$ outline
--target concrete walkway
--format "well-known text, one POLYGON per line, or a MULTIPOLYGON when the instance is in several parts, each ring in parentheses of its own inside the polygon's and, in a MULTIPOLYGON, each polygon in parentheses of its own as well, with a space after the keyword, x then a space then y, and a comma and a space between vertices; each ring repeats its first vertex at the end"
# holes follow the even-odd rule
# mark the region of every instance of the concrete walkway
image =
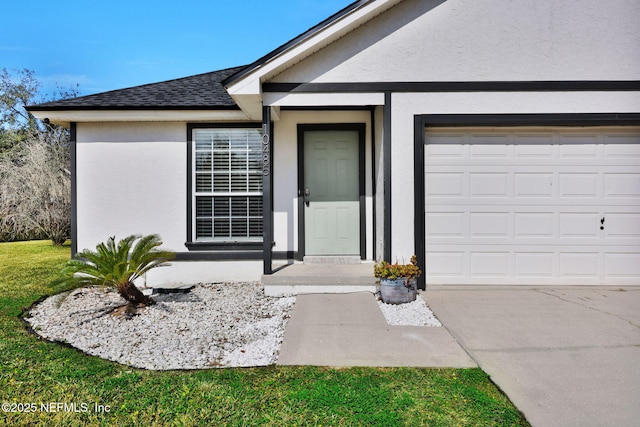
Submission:
POLYGON ((425 299, 438 318, 480 366, 524 414, 533 426, 640 426, 640 287, 616 288, 546 288, 487 287, 480 288, 450 287, 430 289, 425 294, 425 299))
POLYGON ((286 330, 278 361, 278 365, 308 365, 341 367, 350 366, 366 366, 389 367, 403 366, 426 367, 477 367, 475 363, 444 327, 389 326, 372 293, 360 292, 347 294, 324 294, 298 295, 293 311, 286 330))

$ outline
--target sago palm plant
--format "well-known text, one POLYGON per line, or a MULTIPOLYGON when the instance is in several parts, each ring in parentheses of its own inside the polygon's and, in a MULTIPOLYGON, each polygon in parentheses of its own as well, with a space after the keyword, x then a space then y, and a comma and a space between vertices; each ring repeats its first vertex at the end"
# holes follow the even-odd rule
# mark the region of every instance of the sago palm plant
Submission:
POLYGON ((62 270, 60 279, 56 283, 65 284, 70 288, 95 285, 114 287, 120 295, 132 305, 151 305, 155 303, 152 298, 143 294, 134 284, 135 280, 154 268, 166 263, 176 257, 174 252, 155 249, 163 244, 158 235, 131 235, 115 243, 115 236, 108 239, 106 243, 101 243, 96 246, 96 251, 85 250, 77 254, 77 258, 71 259, 62 270))

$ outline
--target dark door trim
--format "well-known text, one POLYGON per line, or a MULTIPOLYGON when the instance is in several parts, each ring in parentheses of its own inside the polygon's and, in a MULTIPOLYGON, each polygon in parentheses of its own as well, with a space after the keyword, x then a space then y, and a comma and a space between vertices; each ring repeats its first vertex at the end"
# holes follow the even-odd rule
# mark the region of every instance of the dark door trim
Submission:
POLYGON ((365 176, 365 150, 366 124, 362 123, 337 123, 333 124, 325 123, 320 124, 298 124, 297 130, 298 146, 298 244, 297 259, 302 260, 306 253, 305 246, 305 232, 304 201, 302 196, 304 192, 304 134, 308 131, 340 131, 345 130, 358 132, 359 172, 359 203, 360 215, 359 219, 360 225, 360 255, 361 259, 366 259, 366 214, 365 191, 366 187, 365 176))

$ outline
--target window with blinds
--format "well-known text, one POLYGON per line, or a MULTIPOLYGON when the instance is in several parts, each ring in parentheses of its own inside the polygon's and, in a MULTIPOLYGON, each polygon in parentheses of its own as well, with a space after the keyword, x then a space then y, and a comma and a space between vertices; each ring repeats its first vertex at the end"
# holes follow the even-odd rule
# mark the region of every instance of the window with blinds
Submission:
POLYGON ((261 241, 263 233, 262 190, 262 134, 260 129, 221 129, 194 129, 194 193, 195 237, 196 241, 261 241))

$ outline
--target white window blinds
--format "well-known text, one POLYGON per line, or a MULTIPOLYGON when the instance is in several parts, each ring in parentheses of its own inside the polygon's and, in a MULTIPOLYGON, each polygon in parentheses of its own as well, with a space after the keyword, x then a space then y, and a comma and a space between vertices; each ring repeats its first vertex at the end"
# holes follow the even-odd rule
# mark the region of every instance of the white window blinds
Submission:
POLYGON ((194 169, 195 237, 198 241, 260 241, 263 233, 262 218, 262 135, 260 129, 194 129, 194 140, 195 146, 194 155, 195 165, 194 169))

